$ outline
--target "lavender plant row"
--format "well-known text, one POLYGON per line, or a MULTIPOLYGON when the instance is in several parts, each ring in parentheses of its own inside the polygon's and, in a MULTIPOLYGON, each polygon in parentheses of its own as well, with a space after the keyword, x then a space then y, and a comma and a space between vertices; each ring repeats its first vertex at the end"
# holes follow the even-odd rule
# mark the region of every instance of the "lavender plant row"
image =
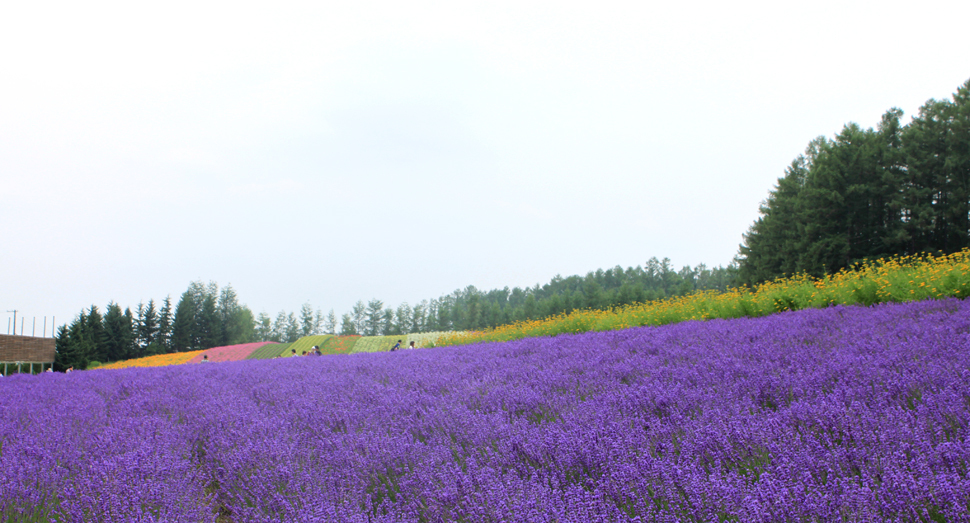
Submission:
POLYGON ((720 320, 461 347, 398 352, 3 378, 0 382, 0 515, 7 521, 279 522, 546 521, 759 521, 970 521, 968 420, 970 415, 970 301, 949 301, 806 310, 756 319, 720 320))

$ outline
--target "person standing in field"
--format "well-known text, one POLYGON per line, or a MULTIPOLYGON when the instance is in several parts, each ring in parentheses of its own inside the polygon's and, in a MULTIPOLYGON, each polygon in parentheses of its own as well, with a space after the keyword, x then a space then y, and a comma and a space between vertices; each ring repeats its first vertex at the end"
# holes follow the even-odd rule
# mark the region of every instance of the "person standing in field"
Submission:
POLYGON ((401 347, 402 340, 398 340, 396 344, 389 350, 392 351, 396 351, 400 349, 401 347))
POLYGON ((409 345, 407 348, 410 350, 412 350, 416 348, 415 345, 415 341, 410 341, 409 345))
POLYGON ((208 357, 207 355, 203 355, 203 359, 199 362, 202 363, 207 363, 209 362, 208 357))

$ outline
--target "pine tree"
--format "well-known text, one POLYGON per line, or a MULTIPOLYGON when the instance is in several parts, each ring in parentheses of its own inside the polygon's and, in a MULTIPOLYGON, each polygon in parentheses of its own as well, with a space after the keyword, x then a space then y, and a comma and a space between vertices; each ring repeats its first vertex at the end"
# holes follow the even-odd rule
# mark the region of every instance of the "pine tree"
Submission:
POLYGON ((314 334, 317 332, 318 328, 312 307, 308 301, 301 306, 300 315, 300 332, 301 336, 309 336, 314 334))
POLYGON ((230 331, 234 337, 229 339, 228 344, 233 345, 253 342, 257 340, 255 334, 255 319, 252 310, 247 306, 244 305, 237 308, 233 320, 233 326, 230 331))
POLYGON ((362 334, 366 332, 367 307, 360 299, 354 306, 351 314, 354 325, 354 332, 362 334))
POLYGON ((359 334, 356 327, 356 325, 348 312, 342 315, 341 321, 340 334, 345 336, 348 335, 354 335, 359 334))
POLYGON ((195 346, 201 349, 205 349, 222 345, 222 325, 219 319, 216 303, 217 303, 216 295, 209 287, 202 297, 201 307, 198 308, 196 314, 196 339, 195 346))
POLYGON ((166 296, 159 314, 158 325, 158 333, 156 342, 152 348, 145 350, 150 354, 160 354, 170 352, 172 330, 173 314, 170 296, 166 296))
POLYGON ((300 325, 299 321, 294 313, 290 312, 286 317, 285 330, 285 342, 296 342, 300 337, 300 325))
POLYGON ((90 345, 91 361, 104 362, 108 360, 108 352, 107 335, 104 328, 103 317, 96 306, 92 305, 89 311, 88 318, 86 324, 86 337, 90 345))
POLYGON ((274 334, 272 326, 272 320, 268 314, 264 312, 261 312, 256 319, 255 330, 255 341, 280 341, 274 338, 274 334))
POLYGON ((273 323, 272 331, 273 333, 273 341, 285 342, 287 338, 287 313, 282 309, 277 315, 273 323))
POLYGON ((412 310, 411 317, 411 322, 407 329, 409 333, 423 332, 425 329, 425 322, 426 312, 428 308, 428 304, 427 300, 423 300, 415 305, 412 310))
POLYGON ((395 320, 395 314, 393 309, 387 308, 389 309, 384 309, 381 315, 379 333, 382 335, 403 334, 395 320))
POLYGON ((135 335, 129 309, 127 317, 116 303, 110 302, 107 307, 103 322, 105 337, 104 362, 124 360, 132 356, 135 335))
POLYGON ((398 306, 395 315, 395 334, 406 334, 410 332, 418 332, 413 329, 413 317, 414 311, 406 301, 398 306))
POLYGON ((73 366, 82 370, 84 365, 79 365, 78 361, 77 348, 70 335, 70 332, 67 325, 61 325, 57 330, 55 337, 55 360, 54 367, 56 371, 62 372, 73 366))
POLYGON ((376 336, 382 334, 383 303, 381 300, 373 299, 369 301, 366 309, 365 332, 367 336, 376 336))
POLYGON ((196 342, 197 337, 196 330, 196 312, 197 306, 195 302, 195 297, 191 291, 187 289, 182 295, 175 309, 174 318, 172 326, 171 345, 172 352, 183 352, 197 349, 196 342))
POLYGON ((141 353, 147 352, 147 347, 155 342, 159 334, 159 318, 155 308, 154 301, 150 299, 147 306, 143 307, 139 303, 138 314, 138 321, 136 322, 137 344, 141 353))

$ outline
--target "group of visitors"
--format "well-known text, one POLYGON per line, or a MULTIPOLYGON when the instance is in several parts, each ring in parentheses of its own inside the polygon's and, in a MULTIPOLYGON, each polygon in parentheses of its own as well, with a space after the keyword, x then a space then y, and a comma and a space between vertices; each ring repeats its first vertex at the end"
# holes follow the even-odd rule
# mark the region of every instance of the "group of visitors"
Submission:
MULTIPOLYGON (((396 344, 389 350, 392 351, 396 351, 401 349, 401 346, 402 340, 398 340, 396 344)), ((408 346, 407 349, 415 349, 415 342, 411 341, 408 346)))
MULTIPOLYGON (((309 351, 304 350, 299 356, 321 356, 322 354, 318 345, 313 345, 309 351)), ((295 349, 291 349, 291 353, 290 356, 293 357, 298 356, 295 349)))
MULTIPOLYGON (((318 345, 314 345, 309 351, 304 350, 301 354, 298 355, 295 349, 291 349, 290 357, 305 356, 321 356, 322 353, 318 345)), ((396 351, 401 349, 402 340, 398 340, 396 344, 389 350, 396 351)), ((416 349, 415 342, 412 340, 406 348, 409 349, 416 349)), ((208 355, 204 355, 200 363, 209 363, 208 355)))

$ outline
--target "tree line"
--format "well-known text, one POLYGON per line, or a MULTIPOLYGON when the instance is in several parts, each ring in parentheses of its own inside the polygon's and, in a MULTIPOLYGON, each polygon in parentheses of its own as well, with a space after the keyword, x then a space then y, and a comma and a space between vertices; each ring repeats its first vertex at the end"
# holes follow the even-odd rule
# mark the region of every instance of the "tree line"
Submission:
POLYGON ((424 300, 412 307, 406 302, 396 307, 385 307, 382 300, 358 301, 350 312, 342 315, 340 325, 341 334, 383 335, 456 330, 481 330, 520 321, 537 320, 581 309, 601 309, 689 294, 701 290, 725 290, 735 283, 737 268, 733 266, 709 268, 702 263, 695 267, 685 266, 678 271, 667 257, 659 261, 655 256, 641 266, 624 269, 620 266, 588 273, 584 276, 555 277, 546 284, 523 288, 505 288, 482 291, 472 285, 432 300, 424 300))
POLYGON ((863 129, 855 123, 847 124, 835 138, 818 137, 789 166, 760 208, 760 216, 744 236, 738 258, 738 283, 753 284, 802 272, 817 276, 832 273, 862 261, 897 255, 951 253, 970 246, 970 79, 948 100, 928 100, 906 126, 901 123, 903 112, 895 107, 886 112, 876 128, 863 129))
POLYGON ((101 363, 176 352, 183 352, 258 341, 290 342, 307 335, 322 333, 327 326, 335 323, 333 311, 329 315, 331 322, 318 310, 314 311, 309 303, 303 305, 299 316, 281 311, 274 322, 263 312, 256 318, 248 307, 239 303, 237 294, 230 284, 221 288, 215 283, 192 282, 173 308, 171 298, 167 296, 158 307, 153 299, 146 304, 139 304, 134 313, 129 307, 123 310, 115 301, 108 304, 103 315, 96 305, 80 312, 69 325, 60 326, 55 337, 56 352, 55 370, 63 370, 68 368, 85 369, 95 362, 101 363))
POLYGON ((704 265, 674 269, 669 259, 652 258, 643 267, 615 268, 590 272, 585 276, 556 277, 546 284, 527 288, 480 290, 473 286, 411 306, 407 302, 387 308, 382 300, 359 301, 337 321, 334 309, 325 314, 305 303, 297 313, 281 311, 273 318, 264 312, 255 317, 249 307, 240 303, 231 284, 221 288, 215 283, 192 282, 173 308, 171 297, 166 297, 159 307, 154 300, 138 305, 134 312, 113 302, 108 304, 103 315, 95 304, 81 311, 70 324, 60 327, 55 338, 57 350, 55 369, 84 369, 92 364, 259 341, 292 342, 304 336, 320 334, 365 335, 391 335, 449 330, 477 330, 519 321, 535 320, 579 309, 612 307, 710 289, 724 290, 732 284, 736 270, 735 266, 708 268, 704 265))

